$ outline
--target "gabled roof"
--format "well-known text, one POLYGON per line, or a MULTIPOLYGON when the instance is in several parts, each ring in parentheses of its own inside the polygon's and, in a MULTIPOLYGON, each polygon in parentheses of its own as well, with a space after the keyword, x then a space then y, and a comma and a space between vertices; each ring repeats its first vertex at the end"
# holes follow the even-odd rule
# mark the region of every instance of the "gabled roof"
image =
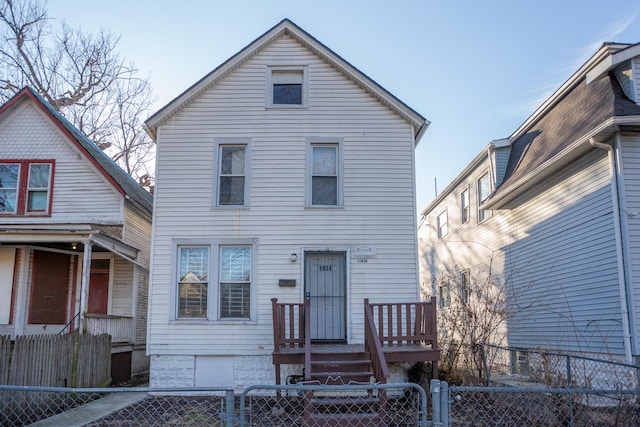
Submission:
POLYGON ((142 187, 128 174, 73 125, 56 110, 48 102, 29 87, 25 87, 0 108, 0 116, 14 108, 24 99, 31 99, 76 146, 98 170, 114 187, 122 195, 133 200, 141 207, 151 213, 153 202, 152 195, 142 187))
POLYGON ((640 107, 626 96, 614 75, 608 71, 612 68, 607 66, 605 71, 599 67, 601 63, 611 64, 610 57, 617 52, 629 52, 626 44, 609 44, 605 45, 543 104, 536 111, 527 121, 517 129, 511 137, 511 153, 503 181, 483 207, 490 208, 499 208, 531 186, 565 165, 581 154, 591 149, 590 138, 605 137, 626 124, 640 124, 640 107), (587 79, 589 72, 600 69, 597 79, 587 79))
POLYGON ((407 122, 414 128, 415 140, 416 145, 429 126, 430 122, 338 55, 288 19, 284 19, 279 23, 197 82, 149 118, 146 122, 148 132, 152 138, 156 138, 157 127, 166 121, 205 91, 232 72, 265 47, 285 34, 290 36, 335 68, 407 122))

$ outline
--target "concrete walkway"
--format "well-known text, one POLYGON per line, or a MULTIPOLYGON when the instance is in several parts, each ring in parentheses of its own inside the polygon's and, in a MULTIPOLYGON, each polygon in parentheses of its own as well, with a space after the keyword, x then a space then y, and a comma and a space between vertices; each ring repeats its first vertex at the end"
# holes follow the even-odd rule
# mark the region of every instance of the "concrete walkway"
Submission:
POLYGON ((105 416, 145 399, 149 394, 145 392, 115 392, 102 398, 62 413, 37 422, 30 425, 39 427, 50 426, 80 427, 96 421, 105 416))

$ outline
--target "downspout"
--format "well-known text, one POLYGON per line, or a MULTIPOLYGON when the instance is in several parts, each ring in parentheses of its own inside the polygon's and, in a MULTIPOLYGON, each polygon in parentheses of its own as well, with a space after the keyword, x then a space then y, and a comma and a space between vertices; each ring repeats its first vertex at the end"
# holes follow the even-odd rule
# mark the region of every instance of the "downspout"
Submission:
POLYGON ((623 336, 623 340, 625 351, 625 355, 627 363, 633 363, 632 359, 630 325, 627 295, 626 274, 622 241, 622 233, 620 217, 619 194, 617 179, 617 167, 614 154, 614 148, 610 145, 598 142, 594 138, 590 138, 589 142, 594 147, 606 150, 608 154, 612 196, 613 210, 614 227, 618 269, 620 302, 622 314, 623 336))

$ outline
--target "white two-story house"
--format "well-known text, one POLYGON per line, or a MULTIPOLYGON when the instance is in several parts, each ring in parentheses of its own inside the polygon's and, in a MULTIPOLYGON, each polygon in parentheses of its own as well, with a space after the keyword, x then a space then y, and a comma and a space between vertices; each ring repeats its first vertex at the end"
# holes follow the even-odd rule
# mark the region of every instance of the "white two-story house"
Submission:
POLYGON ((238 388, 250 384, 274 381, 272 362, 274 347, 272 297, 291 304, 311 300, 311 337, 315 342, 360 343, 364 342, 363 309, 365 297, 374 302, 419 301, 414 162, 414 148, 429 125, 428 121, 292 22, 285 19, 175 98, 146 122, 150 135, 158 142, 148 343, 152 386, 230 385, 238 388))

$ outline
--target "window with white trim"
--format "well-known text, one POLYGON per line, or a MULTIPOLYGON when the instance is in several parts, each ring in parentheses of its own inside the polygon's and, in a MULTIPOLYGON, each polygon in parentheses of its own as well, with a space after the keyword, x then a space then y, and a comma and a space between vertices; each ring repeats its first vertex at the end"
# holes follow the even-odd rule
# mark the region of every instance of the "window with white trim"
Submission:
POLYGON ((48 215, 50 211, 54 161, 16 160, 18 161, 0 161, 0 214, 27 215, 48 215))
POLYGON ((178 318, 207 318, 208 314, 209 261, 209 247, 205 246, 179 246, 178 251, 178 318))
POLYGON ((446 209, 437 217, 438 235, 440 239, 448 234, 448 213, 446 209))
POLYGON ((268 67, 268 81, 267 106, 280 108, 295 107, 302 107, 307 105, 307 89, 306 66, 293 66, 289 67, 268 67))
POLYGON ((469 190, 468 188, 461 192, 460 200, 461 212, 460 211, 461 219, 461 223, 464 224, 468 222, 470 217, 470 205, 469 190))
POLYGON ((254 266, 253 254, 254 250, 254 244, 232 244, 209 243, 205 244, 177 244, 177 280, 176 299, 177 309, 175 319, 232 320, 237 319, 246 320, 251 318, 252 308, 252 281, 254 266))
POLYGON ((341 142, 336 142, 322 141, 318 140, 317 142, 313 141, 309 142, 308 161, 307 205, 314 207, 331 207, 342 206, 343 202, 342 197, 342 157, 341 142))
POLYGON ((250 318, 251 258, 251 247, 247 246, 222 246, 220 249, 220 318, 250 318))
POLYGON ((443 283, 439 286, 439 292, 438 297, 439 307, 442 308, 449 306, 450 300, 449 287, 447 282, 443 283))
POLYGON ((249 184, 249 144, 244 140, 240 141, 232 140, 224 140, 216 142, 217 152, 217 165, 216 206, 248 206, 249 184))
POLYGON ((481 222, 488 218, 492 217, 492 210, 484 210, 479 208, 489 197, 491 193, 491 185, 489 173, 487 172, 479 178, 477 182, 478 204, 478 222, 481 222))

